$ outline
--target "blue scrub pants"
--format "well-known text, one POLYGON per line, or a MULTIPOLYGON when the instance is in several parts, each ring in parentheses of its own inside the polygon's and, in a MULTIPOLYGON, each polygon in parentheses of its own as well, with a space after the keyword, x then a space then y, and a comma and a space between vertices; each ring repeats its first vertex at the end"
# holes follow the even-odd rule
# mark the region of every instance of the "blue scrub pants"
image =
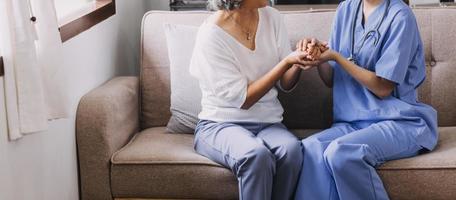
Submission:
POLYGON ((302 140, 303 148, 304 160, 299 182, 297 188, 295 199, 304 200, 379 200, 390 199, 375 168, 386 161, 391 160, 414 156, 423 148, 415 143, 415 135, 420 131, 419 127, 426 128, 423 121, 418 122, 408 121, 383 121, 378 123, 368 124, 349 124, 345 123, 335 124, 331 128, 302 140))
POLYGON ((194 149, 200 154, 230 169, 237 177, 239 184, 239 200, 268 200, 272 199, 283 200, 292 199, 301 168, 302 160, 302 151, 301 142, 280 123, 275 124, 255 123, 219 123, 205 120, 201 120, 198 124, 195 131, 194 149))

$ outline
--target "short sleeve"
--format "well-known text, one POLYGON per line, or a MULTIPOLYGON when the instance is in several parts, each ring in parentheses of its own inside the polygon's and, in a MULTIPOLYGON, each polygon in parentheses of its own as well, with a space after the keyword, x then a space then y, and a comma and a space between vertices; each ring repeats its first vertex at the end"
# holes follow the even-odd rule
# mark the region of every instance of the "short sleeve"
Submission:
POLYGON ((391 81, 399 85, 405 80, 406 74, 411 63, 419 42, 416 41, 418 32, 416 21, 412 13, 404 11, 398 13, 391 24, 390 28, 382 48, 380 59, 376 62, 375 67, 376 75, 391 81))
POLYGON ((200 40, 197 39, 190 65, 190 72, 192 76, 196 77, 206 90, 216 97, 218 101, 225 105, 241 108, 245 101, 247 94, 248 79, 240 72, 239 67, 233 55, 225 48, 221 42, 215 39, 205 38, 200 40))

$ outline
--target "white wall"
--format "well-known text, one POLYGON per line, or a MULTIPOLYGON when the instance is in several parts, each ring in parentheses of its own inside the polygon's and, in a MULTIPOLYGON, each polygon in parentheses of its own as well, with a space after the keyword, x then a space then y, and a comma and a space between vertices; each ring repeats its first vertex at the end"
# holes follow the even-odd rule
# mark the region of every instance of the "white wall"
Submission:
POLYGON ((147 8, 149 10, 169 10, 169 0, 146 0, 147 8))
POLYGON ((145 0, 117 0, 117 14, 87 31, 64 43, 64 58, 66 65, 62 66, 68 74, 68 91, 71 101, 71 116, 67 119, 59 120, 51 122, 49 130, 27 136, 17 141, 9 142, 7 138, 7 133, 3 85, 3 78, 0 79, 0 200, 78 200, 78 185, 75 134, 75 118, 77 106, 81 96, 113 77, 119 75, 135 75, 138 71, 138 65, 140 29, 140 22, 143 14, 150 9, 161 9, 168 10, 167 1, 145 0))

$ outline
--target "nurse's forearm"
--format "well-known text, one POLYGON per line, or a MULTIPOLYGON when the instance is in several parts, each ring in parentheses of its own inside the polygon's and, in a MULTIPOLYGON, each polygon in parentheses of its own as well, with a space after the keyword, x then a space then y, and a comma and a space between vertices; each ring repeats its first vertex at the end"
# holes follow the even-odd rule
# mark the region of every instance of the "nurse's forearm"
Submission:
POLYGON ((370 71, 359 66, 348 60, 341 55, 336 53, 335 57, 335 61, 356 80, 360 83, 366 87, 379 98, 384 98, 389 96, 395 87, 394 83, 390 81, 377 76, 374 72, 370 71))
POLYGON ((264 96, 275 84, 287 71, 292 65, 283 60, 278 64, 270 71, 262 77, 259 79, 249 84, 247 88, 247 96, 245 101, 241 108, 244 109, 248 109, 252 106, 264 96))
POLYGON ((297 65, 292 65, 294 66, 289 69, 288 69, 280 80, 281 87, 285 90, 289 90, 293 88, 297 83, 299 79, 301 72, 301 68, 297 65))
POLYGON ((324 62, 318 66, 318 72, 321 79, 327 87, 332 88, 333 86, 333 70, 331 66, 328 62, 324 62))

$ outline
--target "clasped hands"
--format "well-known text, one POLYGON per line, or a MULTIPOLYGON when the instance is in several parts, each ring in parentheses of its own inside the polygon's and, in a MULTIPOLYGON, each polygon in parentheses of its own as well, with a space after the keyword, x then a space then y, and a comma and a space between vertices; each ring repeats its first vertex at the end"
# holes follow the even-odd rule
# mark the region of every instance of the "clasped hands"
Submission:
POLYGON ((299 41, 296 45, 296 51, 292 53, 288 56, 289 64, 298 65, 301 69, 306 70, 319 65, 327 61, 332 59, 331 51, 327 42, 321 42, 314 38, 310 39, 305 38, 299 41))

